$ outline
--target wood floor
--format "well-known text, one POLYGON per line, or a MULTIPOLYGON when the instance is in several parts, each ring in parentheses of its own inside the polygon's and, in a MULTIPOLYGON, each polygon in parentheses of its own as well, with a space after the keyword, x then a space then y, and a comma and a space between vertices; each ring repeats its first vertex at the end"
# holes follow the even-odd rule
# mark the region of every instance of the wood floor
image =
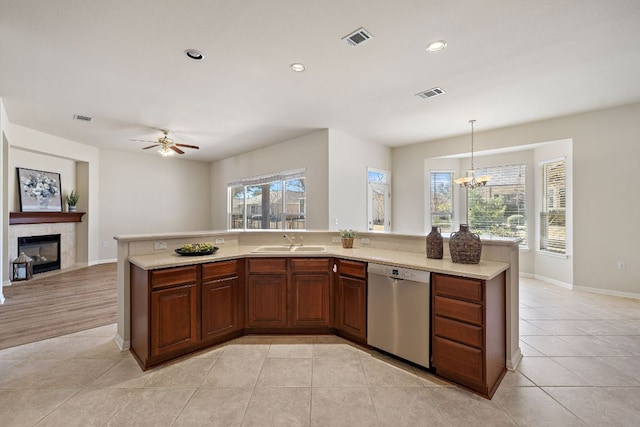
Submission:
POLYGON ((11 347, 109 324, 116 322, 117 288, 116 263, 109 263, 78 269, 71 271, 32 279, 28 281, 16 282, 9 286, 4 287, 5 304, 0 305, 0 349, 11 347))

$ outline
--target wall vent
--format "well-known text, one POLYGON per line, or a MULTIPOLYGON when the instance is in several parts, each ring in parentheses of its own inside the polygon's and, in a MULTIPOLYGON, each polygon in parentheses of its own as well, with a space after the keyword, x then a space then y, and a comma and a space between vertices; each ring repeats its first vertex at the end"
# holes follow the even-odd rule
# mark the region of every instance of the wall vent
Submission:
POLYGON ((424 99, 434 97, 445 93, 445 92, 442 88, 438 87, 435 87, 416 94, 414 95, 424 99))
POLYGON ((84 115, 74 114, 73 118, 76 120, 84 121, 89 122, 91 122, 92 118, 93 117, 86 116, 84 115))
POLYGON ((359 28, 359 29, 346 36, 342 38, 348 45, 352 46, 356 46, 372 38, 372 34, 363 28, 359 28))

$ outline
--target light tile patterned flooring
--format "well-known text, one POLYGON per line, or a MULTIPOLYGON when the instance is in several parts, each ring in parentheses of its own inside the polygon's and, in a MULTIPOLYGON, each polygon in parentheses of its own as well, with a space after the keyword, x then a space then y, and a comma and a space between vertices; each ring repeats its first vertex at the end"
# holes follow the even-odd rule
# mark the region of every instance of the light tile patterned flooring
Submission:
POLYGON ((0 425, 5 426, 196 426, 271 426, 474 426, 530 425, 535 426, 640 426, 640 301, 571 291, 523 277, 521 281, 521 348, 525 356, 517 371, 508 373, 492 400, 486 400, 441 381, 427 373, 374 352, 369 352, 336 337, 245 337, 172 364, 143 373, 128 352, 119 352, 112 340, 116 327, 112 325, 0 351, 0 425))

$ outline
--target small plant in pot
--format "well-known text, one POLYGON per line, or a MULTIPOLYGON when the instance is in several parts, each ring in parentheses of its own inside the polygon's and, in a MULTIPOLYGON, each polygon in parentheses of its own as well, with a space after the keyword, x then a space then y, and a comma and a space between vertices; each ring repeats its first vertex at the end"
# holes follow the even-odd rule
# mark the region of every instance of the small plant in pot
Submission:
POLYGON ((78 193, 74 190, 71 191, 71 192, 67 194, 66 199, 66 200, 68 207, 68 211, 71 212, 76 212, 76 206, 79 199, 79 197, 78 193))
POLYGON ((340 231, 341 240, 343 248, 352 248, 353 246, 354 239, 356 236, 356 231, 351 229, 345 229, 340 231))

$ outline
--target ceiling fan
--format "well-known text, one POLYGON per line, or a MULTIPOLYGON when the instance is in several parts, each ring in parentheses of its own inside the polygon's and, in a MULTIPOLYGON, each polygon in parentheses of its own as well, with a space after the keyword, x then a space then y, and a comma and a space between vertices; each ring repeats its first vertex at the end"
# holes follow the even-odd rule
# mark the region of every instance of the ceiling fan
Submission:
MULTIPOLYGON (((185 148, 199 149, 199 146, 177 143, 172 139, 168 137, 169 131, 167 130, 162 130, 163 135, 158 138, 157 142, 152 145, 141 148, 144 150, 150 149, 156 147, 160 147, 158 151, 162 156, 169 156, 175 153, 182 154, 186 153, 179 147, 185 148)), ((131 141, 142 142, 152 142, 154 141, 131 139, 131 141)))

